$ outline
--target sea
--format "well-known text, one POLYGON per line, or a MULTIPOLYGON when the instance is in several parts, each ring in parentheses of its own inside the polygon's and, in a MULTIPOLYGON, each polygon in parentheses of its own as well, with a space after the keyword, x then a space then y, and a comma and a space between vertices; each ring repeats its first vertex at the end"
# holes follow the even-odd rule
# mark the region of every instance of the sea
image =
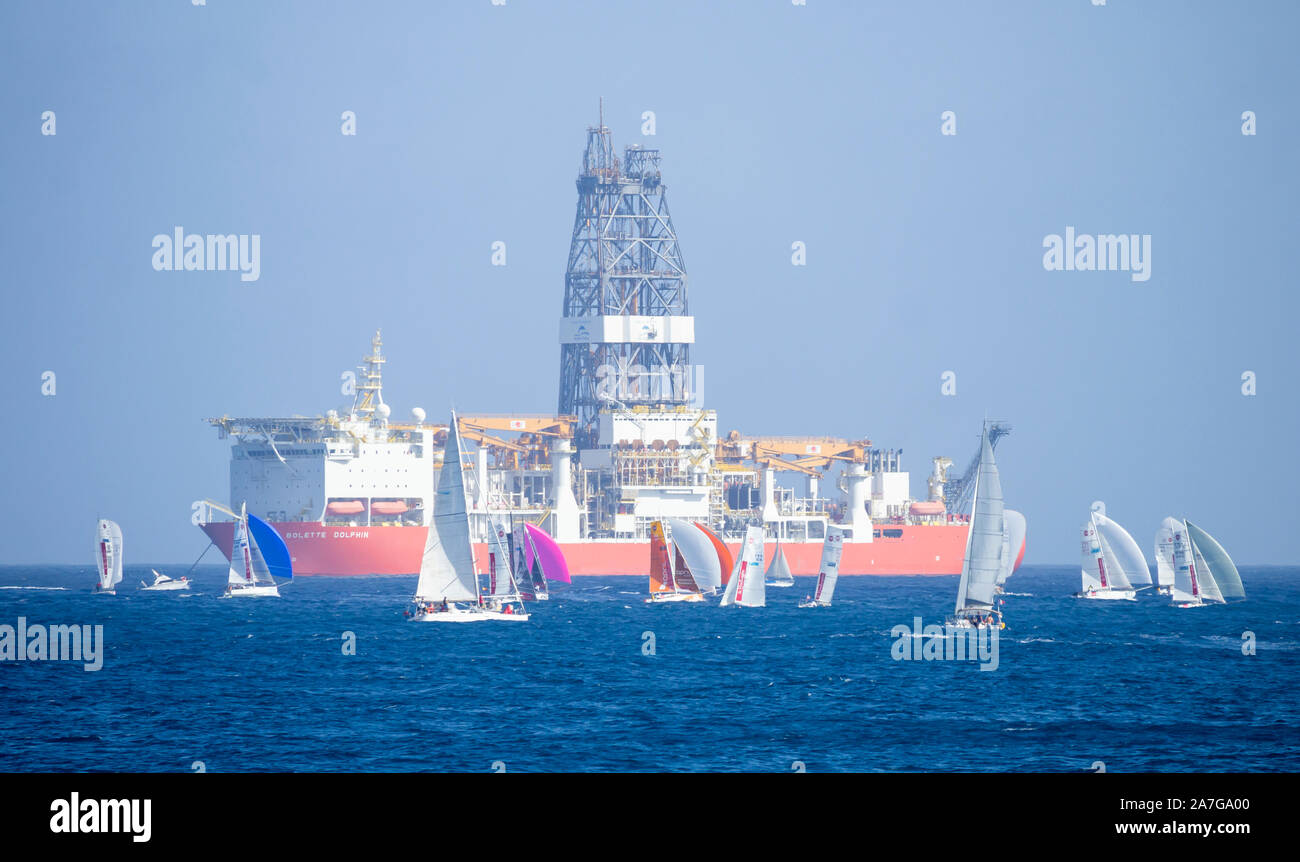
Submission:
MULTIPOLYGON (((95 571, 90 565, 0 567, 0 626, 102 626, 101 667, 88 671, 86 661, 0 659, 0 771, 466 771, 758 771, 1194 772, 1300 771, 1300 567, 1242 567, 1246 601, 1184 610, 1146 590, 1136 602, 1080 601, 1078 566, 1023 566, 1008 583, 1003 608, 1007 628, 964 659, 939 657, 923 626, 941 624, 954 605, 957 577, 842 577, 831 608, 798 609, 815 579, 798 577, 795 588, 769 588, 764 608, 722 608, 715 603, 647 605, 644 578, 584 577, 555 588, 550 601, 532 604, 527 624, 436 625, 407 622, 403 615, 415 578, 298 578, 278 598, 221 600, 225 566, 201 566, 190 573, 195 589, 177 594, 138 591, 150 568, 129 566, 116 596, 91 594, 95 571)), ((187 566, 156 567, 177 577, 187 566)))

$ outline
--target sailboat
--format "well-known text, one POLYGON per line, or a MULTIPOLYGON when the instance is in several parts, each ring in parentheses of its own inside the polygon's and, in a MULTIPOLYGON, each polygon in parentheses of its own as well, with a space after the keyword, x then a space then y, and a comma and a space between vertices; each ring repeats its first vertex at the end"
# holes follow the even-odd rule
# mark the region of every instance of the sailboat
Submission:
POLYGON ((1154 542, 1157 565, 1156 580, 1157 594, 1171 596, 1175 579, 1174 564, 1174 536, 1176 532, 1185 532, 1185 527, 1182 521, 1171 517, 1166 517, 1157 531, 1154 542))
POLYGON ((958 628, 1005 627, 995 603, 996 584, 1003 567, 1002 559, 1005 529, 1005 516, 1000 479, 986 425, 982 432, 980 461, 975 483, 973 512, 970 524, 954 613, 947 621, 949 626, 958 628))
POLYGON ((762 526, 747 526, 740 553, 719 606, 765 607, 765 576, 763 564, 764 542, 764 531, 762 526))
POLYGON ((1098 502, 1093 505, 1088 521, 1083 526, 1081 548, 1082 557, 1081 570, 1082 588, 1077 597, 1098 600, 1136 600, 1136 586, 1150 586, 1151 579, 1146 560, 1138 545, 1124 528, 1106 516, 1104 504, 1098 502))
POLYGON ((514 525, 509 537, 509 547, 516 584, 524 601, 545 601, 549 599, 548 580, 568 584, 571 580, 567 562, 561 549, 551 536, 539 527, 526 522, 514 525))
POLYGON ((1004 516, 1005 526, 1003 535, 1002 556, 1002 563, 996 583, 996 592, 1000 593, 1004 591, 1005 584, 1014 571, 1016 559, 1024 545, 1026 533, 1026 520, 1023 514, 1014 510, 1004 509, 1004 516))
POLYGON ((245 504, 241 504, 240 512, 236 523, 226 589, 221 598, 248 597, 280 597, 277 576, 287 583, 292 580, 292 564, 289 551, 284 541, 270 524, 248 513, 245 504))
POLYGON ((123 580, 123 541, 121 529, 117 523, 110 520, 100 519, 97 526, 96 558, 97 572, 97 582, 93 592, 100 594, 115 595, 115 586, 123 580))
POLYGON ((773 558, 765 574, 766 585, 773 587, 792 587, 796 584, 790 568, 778 538, 773 558))
POLYGON ((840 527, 829 526, 823 544, 822 554, 816 591, 810 600, 799 603, 799 608, 830 607, 838 577, 840 561, 843 549, 843 531, 840 527))
POLYGON ((722 558, 705 529, 698 524, 678 519, 669 519, 667 523, 671 539, 676 552, 675 569, 680 572, 685 566, 697 588, 708 595, 716 594, 723 582, 722 558))
POLYGON ((190 589, 191 583, 185 575, 178 579, 174 579, 159 572, 155 569, 151 569, 155 579, 152 584, 141 581, 141 590, 150 591, 174 591, 190 589))
POLYGON ((1244 587, 1237 568, 1221 545, 1206 532, 1189 521, 1184 520, 1176 521, 1173 527, 1173 566, 1174 578, 1171 595, 1174 604, 1181 608, 1199 607, 1212 603, 1225 603, 1230 599, 1245 599, 1244 587))
POLYGON ((712 545, 717 556, 719 565, 720 579, 719 583, 713 592, 727 584, 734 566, 734 558, 730 551, 722 540, 706 525, 698 522, 694 522, 695 526, 704 534, 712 545))
POLYGON ((663 521, 655 521, 651 523, 649 589, 650 595, 645 601, 649 603, 684 602, 703 602, 704 596, 680 550, 670 536, 663 521))
MULTIPOLYGON (((412 598, 413 608, 405 612, 412 621, 429 622, 527 621, 528 615, 523 609, 510 567, 504 564, 497 568, 501 593, 497 595, 494 583, 488 602, 480 596, 477 571, 472 548, 461 457, 461 443, 456 414, 452 411, 437 488, 433 515, 429 526, 415 593, 412 598)), ((510 559, 506 554, 501 561, 510 559)))

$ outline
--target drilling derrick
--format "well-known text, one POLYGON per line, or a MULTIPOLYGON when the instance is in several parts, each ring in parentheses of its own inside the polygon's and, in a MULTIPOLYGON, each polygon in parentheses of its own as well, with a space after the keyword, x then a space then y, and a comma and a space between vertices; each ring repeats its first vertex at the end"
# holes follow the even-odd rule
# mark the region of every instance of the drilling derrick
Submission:
POLYGON ((686 271, 667 205, 658 149, 627 146, 622 163, 615 157, 611 131, 603 122, 603 110, 600 125, 587 129, 587 141, 577 182, 578 200, 566 272, 563 316, 560 327, 561 359, 558 413, 575 417, 574 438, 579 449, 595 445, 599 414, 619 402, 623 408, 671 409, 691 403, 690 346, 694 340, 693 317, 689 316, 686 271))

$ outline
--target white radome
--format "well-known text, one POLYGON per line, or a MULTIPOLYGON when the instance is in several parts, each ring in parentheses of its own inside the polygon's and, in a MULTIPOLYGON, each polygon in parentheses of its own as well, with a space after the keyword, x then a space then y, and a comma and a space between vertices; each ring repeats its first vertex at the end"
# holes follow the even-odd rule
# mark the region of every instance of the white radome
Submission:
POLYGON ((419 407, 412 408, 411 414, 416 424, 423 424, 426 418, 426 413, 424 409, 419 407))

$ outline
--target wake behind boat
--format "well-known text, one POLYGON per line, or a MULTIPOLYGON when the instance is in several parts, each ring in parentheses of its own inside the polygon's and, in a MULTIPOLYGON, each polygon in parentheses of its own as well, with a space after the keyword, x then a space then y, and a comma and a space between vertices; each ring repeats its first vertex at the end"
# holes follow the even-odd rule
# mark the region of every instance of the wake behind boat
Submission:
POLYGON ((115 586, 123 580, 123 538, 119 525, 110 520, 100 519, 97 526, 96 558, 97 574, 97 582, 93 591, 96 594, 115 595, 115 586))
POLYGON ((1129 533, 1116 522, 1106 517, 1104 504, 1099 501, 1093 504, 1088 523, 1083 524, 1081 549, 1082 557, 1081 571, 1082 587, 1077 597, 1096 600, 1136 600, 1135 584, 1150 586, 1151 579, 1146 560, 1140 548, 1129 533))
POLYGON ((506 545, 504 527, 494 530, 496 543, 494 553, 502 564, 494 568, 486 597, 480 596, 478 575, 470 539, 470 528, 461 456, 462 448, 456 413, 452 411, 435 498, 434 511, 428 530, 416 590, 412 600, 413 607, 403 613, 415 622, 465 623, 487 621, 526 622, 530 616, 524 610, 511 566, 504 563, 512 557, 506 545))
POLYGON ((151 585, 141 580, 141 591, 177 591, 190 589, 191 585, 187 577, 183 576, 179 579, 174 579, 159 572, 155 569, 150 569, 154 576, 154 580, 151 585))

